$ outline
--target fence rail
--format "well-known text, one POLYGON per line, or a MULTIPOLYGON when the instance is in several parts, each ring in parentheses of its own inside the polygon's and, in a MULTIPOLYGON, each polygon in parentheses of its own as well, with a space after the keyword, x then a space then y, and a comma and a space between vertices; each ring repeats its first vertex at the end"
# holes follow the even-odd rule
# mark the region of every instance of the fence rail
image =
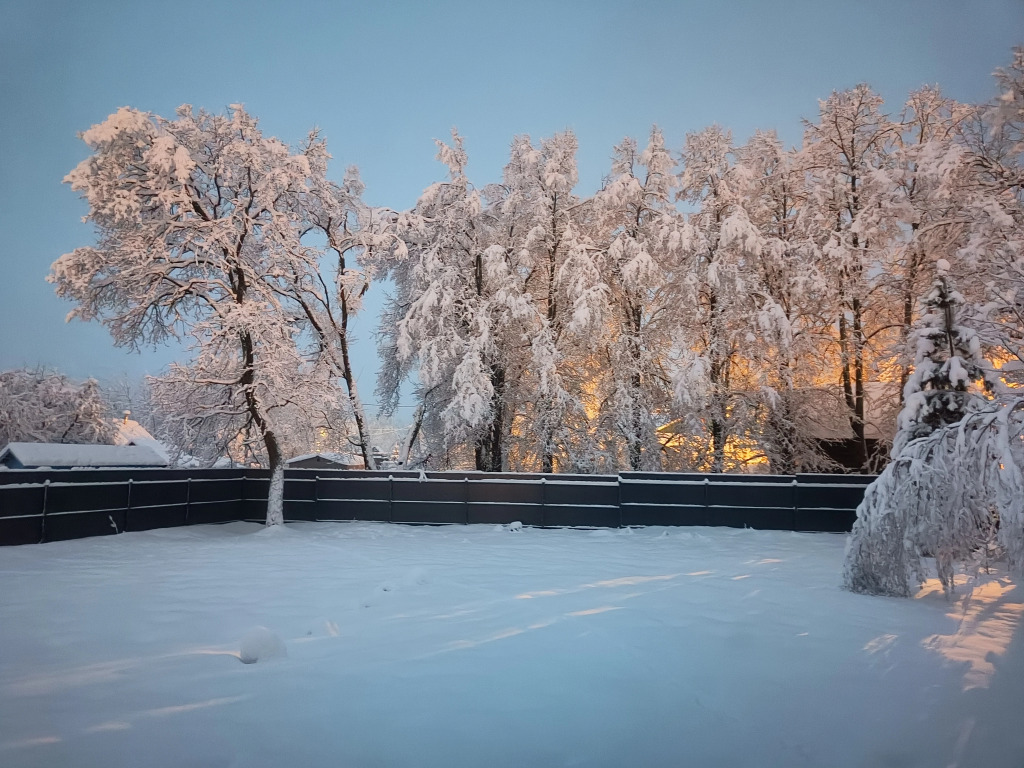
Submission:
MULTIPOLYGON (((873 477, 844 475, 749 476, 627 472, 619 475, 556 475, 459 472, 436 473, 343 471, 298 468, 285 473, 285 521, 373 521, 418 524, 501 524, 519 521, 526 525, 598 527, 712 525, 800 531, 842 532, 850 530, 865 488, 873 477)), ((113 469, 107 470, 13 470, 0 472, 0 545, 25 544, 195 524, 264 519, 270 474, 265 470, 222 470, 113 469)))

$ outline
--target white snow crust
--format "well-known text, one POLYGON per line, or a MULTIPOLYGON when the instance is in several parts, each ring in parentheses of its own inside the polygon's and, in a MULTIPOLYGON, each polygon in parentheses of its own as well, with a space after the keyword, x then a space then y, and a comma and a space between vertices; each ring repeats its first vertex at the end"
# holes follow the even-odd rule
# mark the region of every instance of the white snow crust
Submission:
POLYGON ((140 445, 121 445, 77 444, 11 442, 2 453, 11 452, 25 467, 138 467, 145 466, 162 467, 167 465, 166 460, 157 455, 151 448, 140 445))
POLYGON ((860 596, 839 589, 846 536, 706 528, 651 528, 597 531, 521 529, 513 536, 494 526, 407 527, 382 524, 297 524, 269 529, 238 522, 0 549, 0 764, 8 768, 71 765, 81 768, 213 766, 465 766, 752 767, 941 766, 1019 768, 1024 747, 1019 708, 1024 697, 1024 593, 996 570, 982 581, 960 584, 950 603, 934 580, 913 600, 860 596), (265 649, 286 647, 288 654, 263 664, 265 649), (250 644, 261 663, 237 663, 250 644))

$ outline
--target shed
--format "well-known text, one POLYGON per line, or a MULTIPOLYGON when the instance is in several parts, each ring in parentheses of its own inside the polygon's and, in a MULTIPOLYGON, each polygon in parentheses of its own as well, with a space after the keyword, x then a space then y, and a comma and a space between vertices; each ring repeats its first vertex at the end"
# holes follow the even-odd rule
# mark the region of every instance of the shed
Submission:
POLYGON ((297 456, 287 461, 286 465, 291 468, 302 468, 348 470, 360 470, 364 469, 363 461, 349 454, 330 452, 319 452, 297 456))
POLYGON ((11 442, 0 453, 0 464, 10 469, 28 469, 39 468, 68 469, 82 467, 94 468, 101 467, 166 467, 169 463, 147 446, 115 445, 36 443, 11 442))

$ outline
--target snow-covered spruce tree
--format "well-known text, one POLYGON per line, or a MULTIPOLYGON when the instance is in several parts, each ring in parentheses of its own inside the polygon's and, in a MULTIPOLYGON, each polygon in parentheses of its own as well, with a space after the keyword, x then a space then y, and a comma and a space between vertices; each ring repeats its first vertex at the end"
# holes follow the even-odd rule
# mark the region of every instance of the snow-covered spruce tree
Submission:
POLYGON ((981 345, 977 331, 964 324, 964 299, 952 286, 948 275, 949 263, 940 259, 936 266, 937 275, 931 289, 922 301, 924 311, 910 335, 909 342, 914 348, 913 370, 903 390, 904 407, 898 418, 898 431, 893 443, 893 455, 897 456, 910 441, 927 435, 941 427, 958 422, 985 402, 976 389, 992 390, 992 386, 986 375, 987 365, 981 354, 981 345))
POLYGON ((955 563, 968 561, 991 537, 996 518, 1001 521, 1000 536, 1008 544, 1013 559, 1018 560, 1023 545, 1012 541, 1015 526, 1019 536, 1021 513, 1021 480, 1020 419, 1012 404, 990 407, 978 389, 990 389, 977 333, 966 324, 962 297, 950 286, 947 261, 938 260, 934 285, 923 301, 925 309, 909 337, 915 351, 913 372, 908 380, 891 462, 866 492, 848 545, 843 584, 854 592, 908 596, 915 580, 922 581, 921 555, 935 556, 939 577, 947 594, 952 591, 955 563))
POLYGON ((109 409, 95 380, 90 379, 80 384, 73 382, 63 375, 41 369, 17 369, 0 372, 0 448, 11 442, 111 443, 115 430, 109 417, 109 409))
POLYGON ((295 154, 278 140, 264 137, 253 118, 236 104, 227 115, 208 114, 185 105, 170 120, 125 107, 81 135, 93 153, 65 178, 86 200, 99 238, 96 246, 77 249, 55 261, 50 277, 59 295, 77 303, 68 318, 100 319, 110 330, 116 344, 133 348, 175 337, 190 336, 192 359, 152 382, 158 404, 177 407, 180 418, 208 427, 207 434, 244 461, 265 461, 271 469, 267 524, 283 522, 284 443, 280 415, 290 411, 316 415, 337 395, 336 367, 326 365, 321 338, 308 334, 310 320, 301 303, 319 282, 317 275, 324 249, 307 245, 302 237, 316 225, 310 210, 335 209, 337 201, 314 200, 325 193, 326 148, 315 132, 295 154))

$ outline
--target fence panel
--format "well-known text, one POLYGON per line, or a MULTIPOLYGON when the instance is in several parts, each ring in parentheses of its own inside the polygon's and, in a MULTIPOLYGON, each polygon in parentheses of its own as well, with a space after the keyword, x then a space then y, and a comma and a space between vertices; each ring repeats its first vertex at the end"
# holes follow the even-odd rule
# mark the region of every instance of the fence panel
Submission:
POLYGON ((696 475, 685 475, 682 479, 659 477, 654 473, 631 473, 622 477, 619 487, 622 525, 629 526, 664 525, 669 526, 710 525, 706 497, 708 483, 704 477, 696 475))
POLYGON ((402 523, 453 524, 467 522, 467 491, 469 483, 468 479, 444 479, 422 480, 402 477, 391 480, 392 501, 390 522, 402 523))
POLYGON ((468 483, 467 494, 467 523, 506 524, 517 521, 527 525, 539 526, 544 524, 544 492, 543 484, 536 479, 505 479, 509 475, 503 475, 498 479, 484 478, 476 479, 468 483))
POLYGON ((326 477, 322 476, 316 477, 316 514, 318 520, 331 521, 368 521, 385 522, 390 519, 391 503, 391 480, 385 475, 377 473, 360 476, 356 473, 345 471, 343 475, 326 477))
POLYGON ((36 543, 42 540, 44 534, 43 527, 43 510, 47 488, 43 485, 33 485, 0 485, 0 544, 21 544, 36 543))
MULTIPOLYGON (((849 531, 870 477, 801 475, 792 477, 641 473, 625 473, 621 476, 555 475, 463 472, 445 473, 334 471, 322 470, 288 470, 285 483, 285 520, 292 521, 330 520, 446 524, 521 522, 538 526, 616 527, 634 525, 712 525, 810 531, 849 531)), ((270 475, 264 470, 105 470, 32 473, 20 470, 0 473, 0 544, 32 543, 190 524, 264 519, 270 475)))

